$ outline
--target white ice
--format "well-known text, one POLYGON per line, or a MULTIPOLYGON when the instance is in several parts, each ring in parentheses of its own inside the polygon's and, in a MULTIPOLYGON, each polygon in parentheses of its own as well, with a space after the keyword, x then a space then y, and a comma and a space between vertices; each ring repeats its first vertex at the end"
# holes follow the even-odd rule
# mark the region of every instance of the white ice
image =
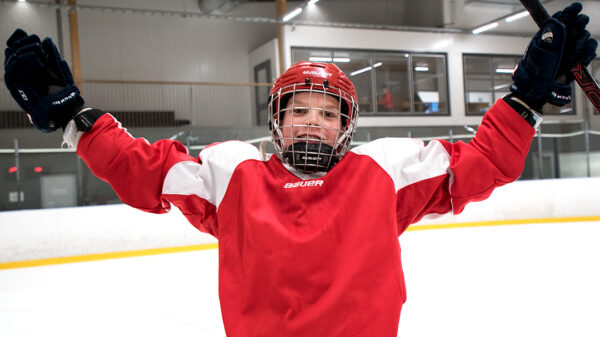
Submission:
MULTIPOLYGON (((432 336, 488 337, 499 336, 523 337, 538 336, 600 336, 600 222, 573 222, 416 231, 403 234, 401 240, 408 293, 408 300, 402 312, 399 335, 405 337, 432 336)), ((217 265, 217 250, 199 251, 15 269, 0 270, 0 337, 45 336, 75 337, 86 336, 179 336, 224 337, 218 300, 217 265)))

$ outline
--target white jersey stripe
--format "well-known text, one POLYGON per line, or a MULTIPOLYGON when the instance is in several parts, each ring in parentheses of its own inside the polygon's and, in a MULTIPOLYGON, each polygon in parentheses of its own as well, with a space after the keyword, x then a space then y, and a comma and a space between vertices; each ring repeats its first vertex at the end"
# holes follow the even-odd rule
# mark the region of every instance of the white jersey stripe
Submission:
POLYGON ((416 182, 446 174, 452 174, 449 172, 450 156, 443 146, 439 141, 431 141, 426 147, 421 140, 405 138, 382 138, 357 147, 351 150, 354 153, 371 157, 378 165, 388 173, 393 180, 396 192, 401 189, 416 182))
POLYGON ((209 202, 218 208, 227 190, 232 175, 236 167, 241 163, 247 160, 261 160, 260 154, 257 148, 250 144, 238 141, 229 141, 210 146, 201 151, 200 158, 202 164, 192 161, 185 161, 177 163, 170 168, 164 180, 162 194, 195 195, 209 202))

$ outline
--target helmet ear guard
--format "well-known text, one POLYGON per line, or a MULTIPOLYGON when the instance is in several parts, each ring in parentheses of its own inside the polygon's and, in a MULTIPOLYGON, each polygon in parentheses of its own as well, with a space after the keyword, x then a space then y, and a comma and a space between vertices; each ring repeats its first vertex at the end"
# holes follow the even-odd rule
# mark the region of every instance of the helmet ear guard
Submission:
MULTIPOLYGON (((269 126, 273 143, 277 154, 281 161, 289 164, 299 170, 307 173, 328 171, 342 158, 349 149, 354 134, 358 112, 358 99, 355 87, 342 71, 336 65, 310 62, 299 62, 290 68, 276 80, 270 92, 268 109, 269 113, 269 126), (295 94, 304 92, 325 95, 337 98, 338 106, 336 113, 340 113, 340 121, 341 127, 338 127, 336 140, 328 145, 322 140, 318 145, 313 142, 307 143, 305 139, 293 139, 293 143, 285 147, 283 134, 281 129, 284 116, 287 111, 293 109, 295 104, 295 94), (288 107, 291 99, 292 106, 288 107), (303 142, 305 145, 296 145, 303 142)), ((320 108, 324 114, 327 110, 324 106, 320 108)))

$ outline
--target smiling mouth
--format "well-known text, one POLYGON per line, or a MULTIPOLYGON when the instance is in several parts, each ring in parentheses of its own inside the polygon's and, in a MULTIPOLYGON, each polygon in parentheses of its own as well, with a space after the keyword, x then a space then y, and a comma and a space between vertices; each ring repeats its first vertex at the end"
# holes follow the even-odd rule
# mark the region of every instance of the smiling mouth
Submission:
POLYGON ((295 137, 296 140, 300 140, 304 141, 308 143, 319 143, 323 141, 323 140, 320 136, 312 135, 299 135, 295 137))

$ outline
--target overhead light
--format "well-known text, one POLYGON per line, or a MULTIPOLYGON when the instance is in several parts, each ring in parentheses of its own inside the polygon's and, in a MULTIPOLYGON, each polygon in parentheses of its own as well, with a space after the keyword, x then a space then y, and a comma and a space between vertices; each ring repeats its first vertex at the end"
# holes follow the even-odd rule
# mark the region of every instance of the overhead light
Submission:
POLYGON ((329 57, 325 57, 311 56, 313 57, 309 57, 309 61, 316 62, 329 62, 346 63, 350 62, 351 59, 346 57, 334 57, 333 59, 329 57))
POLYGON ((505 19, 505 22, 509 23, 510 22, 520 19, 524 17, 529 16, 529 12, 528 11, 524 11, 510 16, 505 19))
POLYGON ((282 21, 285 22, 289 21, 290 20, 295 17, 301 13, 303 9, 300 7, 297 8, 288 14, 283 17, 282 21))
POLYGON ((514 70, 514 68, 496 68, 495 72, 498 73, 503 73, 512 74, 514 70))
POLYGON ((351 73, 350 72, 350 76, 354 76, 361 73, 371 70, 378 67, 382 65, 382 62, 378 62, 378 63, 373 64, 373 66, 369 66, 358 70, 351 73))
POLYGON ((363 68, 356 71, 350 73, 350 76, 354 76, 367 71, 371 70, 373 68, 370 66, 363 68))
POLYGON ((413 69, 416 71, 426 72, 429 71, 429 67, 427 66, 417 66, 413 69))
POLYGON ((320 1, 318 0, 310 0, 307 5, 309 6, 313 6, 314 5, 318 2, 320 1))
POLYGON ((309 61, 316 62, 331 62, 332 60, 332 58, 328 57, 320 57, 312 56, 314 57, 309 57, 309 61))
POLYGON ((347 63, 350 62, 351 59, 346 57, 334 57, 333 60, 333 62, 343 63, 347 63))
POLYGON ((473 35, 478 34, 482 32, 496 28, 498 25, 497 21, 480 27, 473 30, 472 33, 473 35))

